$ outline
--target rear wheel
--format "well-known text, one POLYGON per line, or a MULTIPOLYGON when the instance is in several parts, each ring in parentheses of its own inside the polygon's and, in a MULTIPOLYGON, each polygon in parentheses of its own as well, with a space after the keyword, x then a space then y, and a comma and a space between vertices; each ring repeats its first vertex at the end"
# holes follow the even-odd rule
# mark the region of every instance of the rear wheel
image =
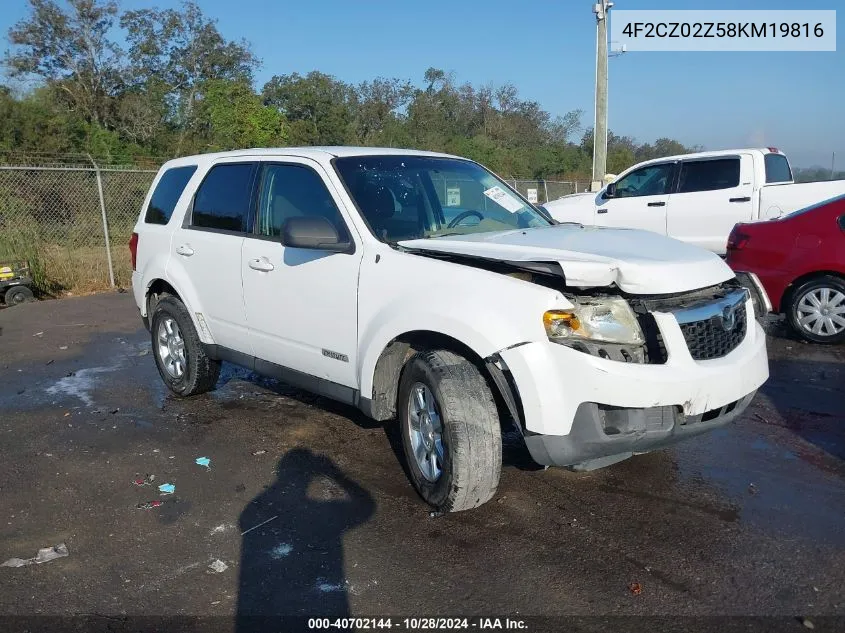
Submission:
POLYGON ((212 359, 206 354, 186 307, 177 297, 164 294, 154 306, 151 323, 152 346, 156 364, 162 379, 171 391, 180 396, 192 396, 212 390, 219 378, 221 363, 212 359))
POLYGON ((474 364, 453 352, 440 350, 417 353, 409 360, 403 371, 399 386, 398 415, 401 428, 403 448, 412 482, 423 499, 439 511, 447 512, 471 509, 488 501, 496 492, 501 470, 501 433, 497 408, 487 382, 474 364))
POLYGON ((788 318, 791 326, 796 333, 807 340, 818 343, 837 343, 845 341, 845 279, 830 275, 823 275, 805 282, 792 291, 790 297, 788 318))
POLYGON ((34 300, 34 295, 30 288, 23 286, 13 286, 6 291, 4 299, 4 303, 8 306, 12 306, 29 301, 34 300))

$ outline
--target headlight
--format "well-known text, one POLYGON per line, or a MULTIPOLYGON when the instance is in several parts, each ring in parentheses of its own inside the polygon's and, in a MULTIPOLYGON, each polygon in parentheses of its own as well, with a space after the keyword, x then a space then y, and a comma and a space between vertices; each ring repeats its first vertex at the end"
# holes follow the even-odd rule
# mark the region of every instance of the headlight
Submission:
POLYGON ((644 337, 636 317, 626 300, 619 298, 582 298, 572 301, 576 302, 574 308, 567 310, 551 310, 544 313, 543 322, 549 339, 554 342, 565 343, 583 340, 630 345, 644 345, 644 337))

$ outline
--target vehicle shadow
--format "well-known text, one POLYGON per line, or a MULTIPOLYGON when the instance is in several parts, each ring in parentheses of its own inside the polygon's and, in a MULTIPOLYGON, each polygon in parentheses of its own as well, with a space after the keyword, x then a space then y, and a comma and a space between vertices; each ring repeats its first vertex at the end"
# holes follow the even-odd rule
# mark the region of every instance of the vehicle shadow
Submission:
POLYGON ((343 404, 298 388, 273 378, 266 377, 248 369, 224 362, 216 388, 220 390, 233 380, 243 380, 281 396, 289 398, 305 404, 318 406, 326 411, 348 419, 358 426, 365 429, 373 429, 382 427, 384 423, 370 419, 354 406, 343 404))
POLYGON ((303 629, 303 621, 285 621, 283 616, 312 617, 346 617, 350 614, 343 560, 343 534, 368 521, 375 509, 375 502, 368 492, 349 478, 329 459, 298 447, 286 453, 278 464, 276 481, 248 504, 240 516, 240 528, 243 535, 236 621, 236 630, 241 633, 303 629))

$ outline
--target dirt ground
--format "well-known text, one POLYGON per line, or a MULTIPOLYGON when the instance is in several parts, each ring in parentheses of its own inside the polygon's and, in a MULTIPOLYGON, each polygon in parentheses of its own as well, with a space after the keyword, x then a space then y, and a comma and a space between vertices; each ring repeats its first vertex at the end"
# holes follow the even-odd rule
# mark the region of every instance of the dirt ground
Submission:
POLYGON ((801 631, 806 617, 816 630, 845 630, 845 347, 806 346, 780 331, 770 337, 771 377, 745 415, 736 423, 668 450, 647 454, 589 474, 537 468, 515 434, 507 434, 501 486, 495 500, 473 511, 432 518, 404 475, 392 426, 371 422, 355 411, 227 365, 215 392, 184 401, 165 393, 131 295, 115 293, 28 304, 0 311, 0 560, 34 557, 39 549, 65 542, 70 555, 41 565, 0 568, 0 629, 10 630, 227 630, 293 630, 295 620, 263 620, 260 616, 359 617, 474 616, 471 628, 484 628, 478 616, 526 618, 526 630, 669 630, 691 630, 696 623, 731 631, 734 625, 801 631), (175 484, 174 495, 159 496, 159 484, 175 484), (160 500, 163 505, 145 510, 137 505, 160 500), (194 463, 200 456, 210 458, 209 468, 194 463), (712 616, 755 616, 754 620, 712 616))

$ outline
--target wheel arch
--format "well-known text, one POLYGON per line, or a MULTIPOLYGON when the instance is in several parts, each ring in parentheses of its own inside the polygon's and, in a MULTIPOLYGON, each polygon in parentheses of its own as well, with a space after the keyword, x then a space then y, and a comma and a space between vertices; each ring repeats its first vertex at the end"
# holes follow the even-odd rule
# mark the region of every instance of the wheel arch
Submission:
POLYGON ((386 421, 395 417, 397 410, 398 387, 404 370, 409 360, 416 353, 423 350, 445 349, 461 356, 475 365, 486 381, 495 399, 500 420, 512 419, 518 428, 522 430, 522 409, 518 392, 502 360, 495 354, 485 358, 469 345, 451 335, 429 330, 412 330, 394 337, 384 345, 372 370, 370 395, 362 399, 362 407, 369 416, 378 421, 386 421))
POLYGON ((213 344, 214 340, 204 322, 200 322, 201 312, 197 313, 198 299, 185 292, 178 284, 160 277, 154 277, 148 283, 145 291, 144 302, 146 313, 143 317, 148 330, 151 324, 152 314, 155 308, 155 303, 160 295, 165 293, 173 295, 182 302, 185 306, 201 341, 207 344, 213 344))
POLYGON ((786 314, 790 307, 793 294, 795 290, 805 283, 817 277, 830 276, 836 277, 845 282, 845 275, 843 272, 834 270, 816 270, 804 274, 798 277, 788 284, 784 291, 780 301, 779 310, 781 314, 786 314))

